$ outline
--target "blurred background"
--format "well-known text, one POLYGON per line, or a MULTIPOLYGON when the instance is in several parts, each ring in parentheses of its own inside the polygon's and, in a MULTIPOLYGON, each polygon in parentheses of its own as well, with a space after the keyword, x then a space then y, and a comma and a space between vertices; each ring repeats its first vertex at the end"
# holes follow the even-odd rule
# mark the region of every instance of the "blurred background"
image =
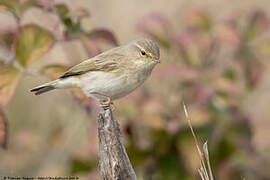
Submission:
POLYGON ((188 0, 177 0, 165 1, 159 0, 115 1, 92 0, 0 0, 0 145, 7 149, 0 149, 0 176, 77 176, 81 179, 99 180, 98 165, 98 145, 96 117, 100 109, 96 102, 87 98, 78 89, 55 91, 39 96, 29 93, 29 89, 59 76, 69 67, 112 47, 124 44, 141 37, 153 38, 161 48, 161 63, 154 70, 150 78, 138 89, 130 95, 115 102, 114 116, 120 123, 123 139, 131 161, 139 179, 152 180, 200 179, 198 174, 199 160, 193 139, 183 112, 182 101, 186 103, 195 130, 201 142, 208 141, 211 165, 215 179, 229 180, 240 179, 250 180, 259 179, 270 179, 270 137, 269 132, 270 120, 270 60, 270 4, 268 0, 247 1, 233 0, 206 0, 202 1, 188 0))

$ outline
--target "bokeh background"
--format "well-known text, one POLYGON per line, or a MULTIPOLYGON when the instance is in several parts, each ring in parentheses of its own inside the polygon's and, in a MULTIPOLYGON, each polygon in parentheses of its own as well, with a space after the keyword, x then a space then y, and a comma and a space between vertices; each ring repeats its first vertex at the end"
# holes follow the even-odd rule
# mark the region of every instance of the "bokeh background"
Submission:
POLYGON ((161 64, 155 68, 150 78, 138 89, 129 96, 115 102, 114 116, 120 123, 123 139, 132 163, 139 179, 154 180, 199 179, 198 171, 199 160, 193 139, 183 112, 182 101, 187 104, 193 126, 201 142, 208 141, 211 165, 215 179, 243 179, 247 180, 262 179, 270 179, 270 120, 270 77, 270 12, 270 4, 268 0, 247 1, 233 0, 206 0, 202 1, 188 0, 173 0, 167 1, 157 0, 115 1, 92 0, 0 0, 0 126, 0 144, 7 149, 0 149, 0 176, 77 176, 81 179, 99 180, 97 165, 98 145, 96 117, 100 109, 96 102, 88 99, 78 90, 70 90, 54 91, 37 97, 29 93, 29 89, 59 76, 69 67, 114 46, 124 44, 141 37, 153 38, 161 48, 161 64))

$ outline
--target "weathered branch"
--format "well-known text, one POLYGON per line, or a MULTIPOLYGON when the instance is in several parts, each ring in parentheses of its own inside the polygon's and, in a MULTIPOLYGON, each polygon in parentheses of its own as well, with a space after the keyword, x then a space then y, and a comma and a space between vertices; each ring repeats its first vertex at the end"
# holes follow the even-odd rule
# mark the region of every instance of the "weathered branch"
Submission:
POLYGON ((98 116, 98 126, 99 148, 99 167, 100 173, 104 180, 137 180, 136 175, 133 169, 125 149, 120 139, 120 131, 118 122, 113 118, 112 112, 110 107, 102 109, 98 116))

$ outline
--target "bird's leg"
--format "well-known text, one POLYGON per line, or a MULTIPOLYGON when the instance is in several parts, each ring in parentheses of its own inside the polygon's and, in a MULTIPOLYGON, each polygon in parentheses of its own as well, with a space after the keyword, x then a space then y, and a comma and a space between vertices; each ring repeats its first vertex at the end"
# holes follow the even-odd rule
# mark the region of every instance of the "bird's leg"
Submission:
POLYGON ((101 107, 105 109, 109 107, 111 107, 112 111, 114 111, 115 107, 113 102, 112 102, 110 97, 107 97, 106 100, 100 101, 100 103, 101 107))
POLYGON ((111 99, 108 97, 106 97, 106 100, 101 100, 100 103, 101 107, 105 107, 103 108, 110 106, 112 103, 111 99))
POLYGON ((114 109, 113 103, 110 97, 107 96, 100 93, 94 92, 90 93, 92 94, 96 94, 103 97, 103 100, 100 100, 100 106, 103 108, 107 108, 111 106, 112 104, 112 109, 114 109))
POLYGON ((100 103, 101 107, 105 109, 109 107, 111 107, 112 111, 114 111, 115 107, 113 102, 112 101, 110 97, 107 97, 107 99, 102 101, 100 101, 100 103))

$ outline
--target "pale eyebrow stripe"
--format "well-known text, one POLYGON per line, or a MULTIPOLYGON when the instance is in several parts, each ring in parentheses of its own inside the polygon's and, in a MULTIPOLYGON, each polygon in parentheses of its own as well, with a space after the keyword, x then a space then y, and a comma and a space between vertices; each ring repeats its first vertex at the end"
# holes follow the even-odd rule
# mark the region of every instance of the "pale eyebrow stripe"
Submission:
POLYGON ((144 49, 144 48, 136 43, 135 45, 141 50, 147 51, 144 49))
POLYGON ((141 50, 145 51, 148 56, 153 57, 153 54, 151 53, 146 51, 143 47, 136 43, 135 45, 141 50))

